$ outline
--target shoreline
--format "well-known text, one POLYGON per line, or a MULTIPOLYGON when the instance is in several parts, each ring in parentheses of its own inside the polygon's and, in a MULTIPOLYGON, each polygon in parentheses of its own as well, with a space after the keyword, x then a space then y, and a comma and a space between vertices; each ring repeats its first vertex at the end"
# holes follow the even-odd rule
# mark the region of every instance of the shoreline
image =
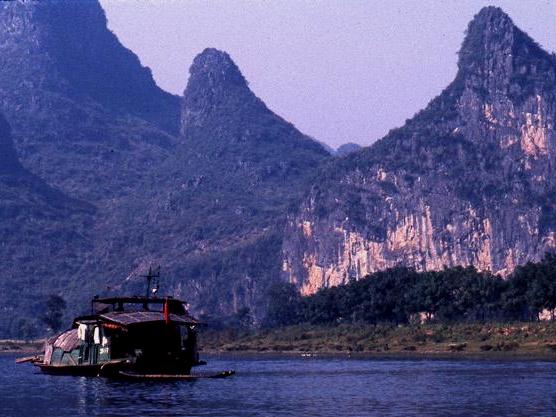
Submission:
MULTIPOLYGON (((199 333, 199 352, 201 356, 223 357, 284 358, 374 359, 455 360, 459 359, 482 360, 527 360, 556 361, 556 322, 542 322, 528 323, 519 322, 515 323, 480 323, 430 324, 399 326, 342 323, 334 326, 322 326, 305 324, 271 329, 239 329, 209 330, 199 333)), ((42 353, 44 339, 27 340, 7 339, 0 341, 0 354, 18 354, 22 356, 42 353)))
POLYGON ((264 352, 252 350, 237 351, 213 350, 199 351, 200 356, 211 358, 270 359, 299 358, 309 360, 339 360, 343 359, 356 360, 421 360, 428 361, 437 360, 488 361, 527 361, 556 362, 556 353, 537 353, 515 352, 459 352, 455 353, 447 352, 437 352, 433 353, 429 352, 366 352, 362 353, 358 352, 353 353, 345 352, 316 352, 294 351, 268 351, 264 352))
POLYGON ((34 353, 43 353, 43 348, 45 339, 28 340, 8 339, 0 339, 0 354, 11 354, 16 353, 27 354, 34 353))
MULTIPOLYGON (((267 359, 292 359, 315 360, 372 360, 383 361, 387 360, 430 361, 458 360, 465 361, 503 361, 511 362, 515 361, 528 362, 556 362, 556 353, 496 352, 460 352, 456 353, 444 352, 389 352, 367 352, 363 353, 335 352, 276 351, 268 351, 264 352, 252 350, 237 351, 215 350, 204 350, 199 352, 200 358, 219 359, 252 359, 256 360, 267 359)), ((42 350, 38 349, 16 347, 12 349, 0 349, 0 356, 12 356, 36 354, 43 354, 42 350)))
POLYGON ((222 355, 253 355, 266 357, 277 354, 286 356, 360 358, 390 358, 449 359, 468 358, 473 359, 532 360, 543 360, 556 361, 556 322, 544 322, 528 323, 518 322, 516 323, 474 323, 426 324, 399 326, 344 323, 332 326, 324 326, 304 324, 271 329, 210 331, 201 335, 201 352, 222 355))

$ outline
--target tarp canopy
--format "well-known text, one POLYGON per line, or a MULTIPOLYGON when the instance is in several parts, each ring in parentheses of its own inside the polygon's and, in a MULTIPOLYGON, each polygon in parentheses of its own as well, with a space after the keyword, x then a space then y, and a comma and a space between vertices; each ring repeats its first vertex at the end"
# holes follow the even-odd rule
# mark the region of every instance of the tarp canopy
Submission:
POLYGON ((59 335, 54 341, 53 345, 55 348, 59 348, 66 352, 69 352, 79 346, 81 342, 78 337, 78 333, 77 329, 71 329, 59 335))

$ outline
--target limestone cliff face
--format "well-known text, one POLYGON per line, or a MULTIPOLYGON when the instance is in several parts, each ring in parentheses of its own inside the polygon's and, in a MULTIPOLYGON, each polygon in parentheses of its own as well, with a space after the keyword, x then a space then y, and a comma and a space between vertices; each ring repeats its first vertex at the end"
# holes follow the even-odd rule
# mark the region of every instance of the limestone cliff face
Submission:
POLYGON ((298 285, 305 294, 314 293, 318 288, 341 284, 375 271, 401 264, 412 266, 419 270, 439 269, 445 266, 471 265, 505 275, 517 265, 539 258, 556 247, 556 215, 554 199, 556 195, 556 133, 554 125, 556 117, 556 57, 544 51, 524 33, 498 8, 489 7, 482 10, 470 24, 459 55, 459 72, 451 85, 424 110, 372 146, 332 163, 320 172, 319 179, 297 213, 289 218, 283 249, 283 272, 286 278, 298 285))

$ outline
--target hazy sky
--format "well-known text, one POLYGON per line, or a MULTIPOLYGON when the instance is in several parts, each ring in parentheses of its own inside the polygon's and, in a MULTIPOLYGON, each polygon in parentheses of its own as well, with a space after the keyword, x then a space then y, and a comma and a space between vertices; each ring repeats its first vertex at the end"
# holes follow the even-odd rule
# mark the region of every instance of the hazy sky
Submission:
POLYGON ((549 51, 556 51, 556 0, 458 1, 410 1, 394 0, 372 1, 340 0, 318 1, 284 0, 267 1, 135 0, 100 0, 107 13, 109 26, 126 46, 138 54, 143 64, 150 67, 158 84, 168 91, 181 95, 187 81, 189 67, 195 55, 208 46, 227 51, 238 65, 255 93, 274 111, 297 126, 303 132, 334 147, 349 141, 367 145, 381 137, 390 129, 401 125, 443 90, 455 76, 458 50, 468 23, 485 4, 501 6, 518 25, 549 51))

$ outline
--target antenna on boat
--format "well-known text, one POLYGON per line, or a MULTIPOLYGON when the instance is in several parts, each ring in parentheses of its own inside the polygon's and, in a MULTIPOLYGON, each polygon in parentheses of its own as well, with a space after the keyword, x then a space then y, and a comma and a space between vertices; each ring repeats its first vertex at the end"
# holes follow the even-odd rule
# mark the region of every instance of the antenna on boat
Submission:
POLYGON ((146 299, 148 300, 150 296, 151 292, 151 284, 153 284, 152 292, 155 297, 159 287, 160 269, 160 265, 153 270, 152 266, 149 266, 149 269, 147 275, 142 275, 143 278, 144 276, 147 280, 146 299))

